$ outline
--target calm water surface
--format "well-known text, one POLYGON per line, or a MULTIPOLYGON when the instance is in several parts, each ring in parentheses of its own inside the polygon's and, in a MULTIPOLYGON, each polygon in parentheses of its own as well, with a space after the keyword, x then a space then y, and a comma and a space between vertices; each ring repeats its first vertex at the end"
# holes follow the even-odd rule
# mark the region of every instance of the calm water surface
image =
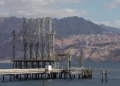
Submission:
MULTIPOLYGON (((79 79, 72 80, 66 79, 68 80, 48 80, 44 81, 45 83, 45 85, 44 86, 120 86, 120 74, 119 72, 111 73, 108 72, 108 83, 101 83, 101 74, 97 75, 95 75, 94 74, 93 79, 89 80, 77 80, 79 79)), ((9 82, 0 82, 0 86, 43 86, 43 82, 42 80, 38 80, 34 81, 25 81, 9 82)), ((91 66, 89 67, 96 68, 116 68, 120 69, 120 63, 100 63, 86 62, 85 66, 87 67, 91 66)), ((3 68, 10 68, 13 66, 10 64, 0 64, 0 68, 2 69, 3 68)))

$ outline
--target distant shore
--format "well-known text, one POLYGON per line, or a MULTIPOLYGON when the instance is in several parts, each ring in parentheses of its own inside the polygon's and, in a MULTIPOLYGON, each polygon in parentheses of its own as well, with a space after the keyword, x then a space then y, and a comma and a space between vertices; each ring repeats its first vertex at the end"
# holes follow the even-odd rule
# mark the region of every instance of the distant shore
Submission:
POLYGON ((12 61, 10 60, 0 60, 0 63, 12 63, 12 61))

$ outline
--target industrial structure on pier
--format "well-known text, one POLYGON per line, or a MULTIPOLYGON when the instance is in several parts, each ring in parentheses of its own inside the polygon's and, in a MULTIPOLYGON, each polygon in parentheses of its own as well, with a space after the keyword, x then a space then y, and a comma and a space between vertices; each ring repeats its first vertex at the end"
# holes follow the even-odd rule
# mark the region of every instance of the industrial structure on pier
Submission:
MULTIPOLYGON (((16 54, 15 50, 16 48, 15 39, 16 34, 14 30, 13 33, 13 61, 12 59, 13 63, 13 67, 16 68, 45 68, 46 65, 53 65, 51 66, 56 67, 56 62, 59 62, 57 57, 66 56, 66 57, 70 57, 70 54, 68 53, 55 53, 55 47, 54 49, 55 43, 55 32, 52 28, 52 20, 49 16, 48 18, 29 19, 24 18, 23 21, 22 29, 19 35, 20 39, 21 38, 24 51, 24 57, 19 59, 16 59, 15 54, 16 54)), ((70 58, 68 59, 70 60, 70 58)), ((70 63, 70 61, 68 62, 70 63)), ((68 65, 70 66, 70 64, 68 65)))
MULTIPOLYGON (((75 74, 77 74, 79 79, 81 78, 86 79, 84 78, 91 79, 92 77, 92 70, 89 68, 82 67, 83 66, 83 57, 81 56, 82 58, 80 58, 80 65, 82 66, 78 69, 72 68, 71 65, 71 60, 72 56, 69 51, 66 53, 62 51, 63 52, 55 52, 55 47, 54 49, 55 43, 55 32, 52 28, 52 19, 50 18, 45 18, 39 19, 41 18, 35 19, 28 19, 24 18, 23 25, 22 29, 19 35, 19 37, 22 41, 22 43, 24 54, 22 58, 16 58, 16 45, 17 47, 16 40, 16 34, 14 30, 13 33, 13 60, 12 58, 13 64, 13 69, 0 69, 0 76, 4 77, 3 78, 2 81, 5 81, 5 76, 7 76, 9 77, 9 81, 14 80, 31 80, 36 79, 34 80, 43 79, 65 79, 70 78, 68 79, 73 79, 75 78, 75 74), (60 68, 55 65, 61 61, 61 57, 63 57, 67 58, 68 63, 67 67, 69 68, 60 68)), ((81 54, 82 56, 82 53, 81 54)))

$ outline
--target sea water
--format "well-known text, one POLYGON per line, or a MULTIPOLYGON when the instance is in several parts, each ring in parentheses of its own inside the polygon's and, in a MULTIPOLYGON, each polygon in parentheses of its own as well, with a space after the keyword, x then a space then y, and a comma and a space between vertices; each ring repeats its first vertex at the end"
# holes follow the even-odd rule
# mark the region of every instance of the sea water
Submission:
MULTIPOLYGON (((110 74, 108 70, 108 82, 106 83, 107 82, 102 83, 101 80, 101 73, 96 75, 97 74, 93 75, 93 79, 75 79, 71 80, 69 79, 63 80, 65 79, 59 80, 44 80, 44 81, 42 80, 22 81, 4 82, 0 82, 0 86, 120 86, 120 72, 112 72, 110 74)), ((114 68, 119 69, 120 67, 120 63, 110 62, 99 63, 91 62, 87 61, 89 62, 85 62, 85 66, 87 67, 96 68, 109 68, 113 69, 114 68)), ((8 63, 1 63, 0 66, 1 69, 12 68, 12 64, 8 63)))

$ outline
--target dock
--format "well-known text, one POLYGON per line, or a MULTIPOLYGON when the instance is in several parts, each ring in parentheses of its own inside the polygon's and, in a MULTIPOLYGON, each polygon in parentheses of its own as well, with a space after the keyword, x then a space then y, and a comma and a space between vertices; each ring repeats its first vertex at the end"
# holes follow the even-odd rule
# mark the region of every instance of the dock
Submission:
POLYGON ((23 24, 22 29, 18 35, 17 35, 15 31, 12 32, 13 38, 13 56, 11 59, 13 64, 13 68, 11 69, 0 69, 0 77, 1 81, 5 82, 6 81, 11 81, 30 80, 36 80, 41 79, 39 80, 48 79, 76 79, 74 78, 83 79, 92 79, 92 69, 83 67, 83 56, 81 52, 80 63, 80 67, 78 68, 72 68, 71 61, 72 63, 72 54, 70 53, 70 49, 67 53, 62 50, 58 52, 56 51, 55 46, 55 32, 52 27, 52 19, 50 18, 39 18, 35 20, 31 19, 28 19, 24 18, 23 20, 23 24), (23 53, 22 57, 18 58, 17 57, 16 53, 17 51, 16 46, 20 46, 16 44, 16 38, 18 38, 21 40, 22 46, 21 45, 23 53), (64 66, 63 65, 59 65, 57 68, 57 64, 63 61, 66 61, 67 65, 65 66, 68 68, 61 68, 60 66, 64 66))
POLYGON ((82 68, 81 70, 76 70, 70 69, 72 70, 64 69, 54 69, 53 67, 53 69, 49 71, 48 69, 44 68, 39 68, 35 69, 0 69, 0 74, 1 80, 2 82, 9 81, 14 81, 29 80, 36 80, 51 79, 76 79, 74 78, 83 79, 92 79, 92 73, 91 69, 82 68))

